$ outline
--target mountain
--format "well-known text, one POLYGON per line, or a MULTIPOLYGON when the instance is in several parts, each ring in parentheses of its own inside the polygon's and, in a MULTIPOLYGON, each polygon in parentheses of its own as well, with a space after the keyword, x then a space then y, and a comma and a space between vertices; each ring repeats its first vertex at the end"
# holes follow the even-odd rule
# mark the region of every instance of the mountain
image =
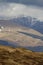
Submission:
POLYGON ((33 29, 43 34, 43 21, 38 20, 35 18, 29 17, 31 16, 27 17, 22 17, 24 16, 18 18, 17 17, 15 21, 15 19, 13 20, 14 24, 15 24, 15 23, 24 27, 32 28, 33 29))
POLYGON ((3 19, 1 20, 0 18, 0 24, 3 25, 1 24, 5 25, 3 24, 7 25, 11 24, 9 25, 11 25, 12 22, 12 26, 14 24, 23 26, 30 27, 32 27, 30 26, 34 24, 38 21, 37 20, 36 18, 32 18, 31 16, 18 16, 20 17, 15 17, 11 19, 3 19), (8 23, 9 21, 9 24, 8 23))
POLYGON ((9 21, 11 21, 15 24, 17 25, 17 24, 22 26, 25 27, 30 27, 34 25, 36 22, 37 24, 37 19, 35 18, 30 17, 32 16, 20 16, 15 18, 14 18, 9 21))
POLYGON ((43 36, 42 38, 43 35, 36 31, 31 29, 27 29, 25 28, 24 30, 19 28, 14 28, 14 32, 0 32, 0 45, 10 46, 15 47, 23 47, 29 49, 33 51, 36 51, 43 52, 43 36), (32 33, 33 31, 33 35, 32 33), (20 30, 21 30, 21 31, 20 32, 20 30), (22 33, 22 31, 23 31, 23 32, 22 33), (37 33, 37 34, 36 35, 36 33, 37 33))
MULTIPOLYGON (((39 32, 41 32, 41 30, 43 28, 43 22, 39 21, 36 18, 33 18, 29 16, 28 17, 25 17, 25 16, 15 17, 15 18, 9 20, 0 20, 0 24, 2 26, 8 27, 8 26, 11 27, 12 26, 12 27, 20 27, 21 26, 21 27, 27 27, 27 28, 31 28, 37 31, 40 30, 39 32), (37 30, 37 29, 39 29, 37 30)), ((43 31, 43 30, 42 31, 43 31)), ((42 33, 43 33, 43 32, 42 33)))
POLYGON ((17 45, 17 43, 16 42, 12 42, 4 40, 0 40, 0 45, 6 46, 10 46, 16 48, 17 47, 21 47, 25 48, 29 50, 31 50, 35 52, 43 52, 43 46, 35 46, 34 47, 30 46, 32 47, 28 46, 27 47, 23 46, 25 47, 17 45))
POLYGON ((43 34, 43 22, 37 21, 39 22, 37 22, 31 27, 34 29, 38 31, 43 34))
POLYGON ((37 18, 33 18, 29 16, 25 17, 24 15, 24 17, 22 16, 17 18, 16 18, 12 20, 14 23, 15 24, 25 27, 31 28, 43 34, 43 21, 37 20, 37 18))
POLYGON ((27 16, 19 16, 21 17, 17 17, 7 20, 0 20, 0 25, 5 26, 15 27, 13 26, 17 27, 15 26, 19 27, 17 26, 24 27, 31 28, 41 33, 42 35, 43 33, 43 21, 38 20, 37 18, 33 18, 29 16, 25 17, 27 16))
POLYGON ((38 54, 38 52, 34 52, 26 49, 24 48, 14 48, 6 46, 0 46, 0 65, 35 65, 33 64, 38 65, 43 65, 43 52, 39 52, 38 54))
MULTIPOLYGON (((27 47, 28 48, 29 47, 34 51, 31 47, 33 47, 35 50, 36 52, 38 50, 39 52, 39 47, 38 46, 42 47, 43 45, 43 29, 42 31, 43 26, 43 22, 38 20, 35 18, 33 18, 29 16, 28 17, 24 16, 19 16, 21 17, 17 17, 9 20, 0 20, 0 25, 4 27, 4 28, 2 32, 0 32, 0 44, 7 45, 8 46, 12 46, 17 47, 15 46, 22 47, 27 47), (35 48, 36 46, 37 48, 38 49, 35 48), (4 43, 3 44, 3 42, 4 42, 4 43)), ((40 47, 40 52, 43 51, 40 47)))

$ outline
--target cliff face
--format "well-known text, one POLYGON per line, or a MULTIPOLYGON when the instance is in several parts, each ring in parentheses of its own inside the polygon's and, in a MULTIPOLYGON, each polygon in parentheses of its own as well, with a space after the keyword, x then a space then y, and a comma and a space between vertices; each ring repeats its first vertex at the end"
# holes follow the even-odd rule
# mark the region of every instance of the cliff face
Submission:
POLYGON ((33 52, 29 50, 22 48, 15 48, 4 46, 0 46, 0 65, 43 65, 43 52, 38 52, 40 53, 36 52, 33 52))

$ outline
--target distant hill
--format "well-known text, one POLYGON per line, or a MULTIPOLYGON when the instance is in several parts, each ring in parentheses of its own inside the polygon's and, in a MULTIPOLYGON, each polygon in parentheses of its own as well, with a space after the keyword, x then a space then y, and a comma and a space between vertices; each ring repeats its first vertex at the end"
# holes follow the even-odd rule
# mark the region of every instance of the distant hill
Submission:
POLYGON ((43 52, 38 52, 40 53, 36 52, 33 52, 24 48, 14 48, 6 46, 0 46, 0 65, 43 65, 43 52))

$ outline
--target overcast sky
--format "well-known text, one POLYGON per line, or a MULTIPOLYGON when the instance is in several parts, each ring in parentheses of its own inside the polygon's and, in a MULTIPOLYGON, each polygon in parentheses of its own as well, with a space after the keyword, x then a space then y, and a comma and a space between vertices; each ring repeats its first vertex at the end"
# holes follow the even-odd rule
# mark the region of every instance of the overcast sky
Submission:
POLYGON ((21 15, 27 16, 31 16, 37 18, 41 20, 43 20, 43 0, 0 0, 0 18, 4 18, 2 17, 6 18, 7 16, 7 18, 10 17, 11 18, 17 16, 17 17, 21 15))

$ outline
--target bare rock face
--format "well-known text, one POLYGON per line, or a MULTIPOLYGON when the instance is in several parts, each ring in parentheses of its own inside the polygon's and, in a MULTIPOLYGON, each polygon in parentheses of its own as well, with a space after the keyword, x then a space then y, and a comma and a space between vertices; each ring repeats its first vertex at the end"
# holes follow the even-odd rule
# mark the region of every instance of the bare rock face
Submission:
POLYGON ((36 52, 33 52, 24 48, 15 48, 4 46, 0 46, 0 65, 43 65, 43 52, 38 52, 40 53, 36 52))

